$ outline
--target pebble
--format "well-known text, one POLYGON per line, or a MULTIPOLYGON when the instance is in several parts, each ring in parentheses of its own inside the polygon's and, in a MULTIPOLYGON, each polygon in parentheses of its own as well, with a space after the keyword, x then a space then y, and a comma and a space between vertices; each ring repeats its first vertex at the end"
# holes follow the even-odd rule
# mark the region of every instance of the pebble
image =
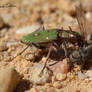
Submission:
POLYGON ((62 86, 60 82, 61 81, 57 81, 53 83, 53 87, 58 88, 56 89, 60 89, 62 86))
POLYGON ((14 18, 12 13, 7 13, 7 14, 3 16, 3 18, 5 22, 6 23, 12 26, 13 24, 14 26, 13 19, 14 18))
POLYGON ((84 74, 91 79, 92 79, 92 70, 89 70, 84 74))
POLYGON ((31 33, 35 31, 41 27, 40 25, 30 25, 32 26, 28 26, 21 28, 17 30, 16 31, 17 34, 27 34, 31 33))
POLYGON ((20 62, 22 58, 22 56, 20 55, 16 57, 16 61, 19 61, 20 62))
POLYGON ((40 31, 42 29, 41 25, 35 25, 37 24, 29 26, 28 26, 21 28, 17 29, 16 32, 16 38, 18 39, 22 39, 22 37, 31 33, 39 29, 40 31))
POLYGON ((47 88, 48 89, 44 92, 57 92, 56 89, 57 88, 51 87, 47 88))
POLYGON ((92 11, 92 1, 90 0, 84 0, 83 3, 81 3, 83 7, 84 10, 87 11, 92 11))
POLYGON ((8 49, 6 42, 5 42, 1 40, 0 43, 0 51, 4 51, 8 49))
POLYGON ((60 80, 61 81, 66 79, 66 74, 58 73, 56 75, 56 80, 60 80))
POLYGON ((31 88, 29 92, 37 92, 36 88, 31 88))
POLYGON ((61 73, 65 74, 68 73, 68 68, 69 68, 67 63, 61 62, 59 62, 54 65, 50 66, 50 69, 55 73, 61 73))
POLYGON ((14 89, 19 82, 20 81, 20 77, 17 71, 13 68, 9 67, 10 68, 1 69, 0 72, 0 92, 13 92, 14 89))
POLYGON ((22 68, 23 66, 24 68, 30 66, 30 62, 26 60, 24 60, 22 64, 22 68))
POLYGON ((90 19, 92 17, 92 13, 91 12, 87 12, 85 16, 86 16, 87 19, 90 19))
POLYGON ((30 82, 31 82, 35 84, 43 84, 50 81, 52 76, 52 72, 46 67, 43 71, 44 72, 40 75, 41 72, 44 66, 44 64, 40 64, 33 66, 30 70, 30 80, 29 78, 30 82))
POLYGON ((78 73, 78 77, 81 78, 86 78, 86 77, 83 73, 79 72, 78 73))

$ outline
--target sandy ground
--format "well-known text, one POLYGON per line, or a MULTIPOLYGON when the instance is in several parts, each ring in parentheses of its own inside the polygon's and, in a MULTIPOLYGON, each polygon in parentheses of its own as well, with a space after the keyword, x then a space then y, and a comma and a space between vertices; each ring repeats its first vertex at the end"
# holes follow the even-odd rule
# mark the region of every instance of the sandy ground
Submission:
MULTIPOLYGON (((22 79, 19 83, 17 87, 15 88, 14 92, 92 92, 92 67, 89 63, 87 66, 88 69, 78 75, 78 74, 80 71, 80 66, 76 64, 74 64, 74 66, 72 70, 67 72, 67 70, 64 70, 64 74, 65 72, 67 77, 63 80, 56 80, 54 75, 51 77, 53 77, 52 81, 49 82, 41 85, 37 85, 32 83, 30 83, 30 78, 29 80, 28 75, 30 75, 30 67, 32 67, 35 65, 40 64, 45 62, 46 58, 43 54, 39 54, 40 50, 34 47, 30 47, 23 53, 12 60, 12 58, 18 54, 20 52, 26 47, 26 45, 20 42, 19 42, 22 38, 24 35, 23 33, 17 34, 17 30, 27 26, 36 25, 34 26, 41 24, 39 25, 44 25, 45 29, 58 28, 64 27, 64 29, 68 29, 68 26, 70 26, 74 29, 78 31, 79 31, 78 24, 75 17, 75 5, 80 2, 82 3, 83 8, 85 12, 85 15, 89 22, 92 23, 92 1, 90 0, 45 0, 15 0, 17 1, 11 0, 6 0, 2 1, 2 0, 0 2, 0 69, 3 68, 7 67, 12 66, 19 72, 22 77, 22 79), (38 53, 39 57, 42 57, 42 59, 38 60, 39 59, 34 56, 37 56, 38 53), (84 73, 88 75, 89 75, 89 78, 85 78, 85 77, 84 73), (9 5, 10 3, 12 6, 11 8, 9 5)), ((51 58, 50 57, 49 62, 51 62, 56 61, 51 58)), ((68 67, 67 65, 64 67, 68 67)), ((58 66, 54 68, 56 69, 58 66)), ((26 32, 24 33, 27 33, 27 29, 26 32)))

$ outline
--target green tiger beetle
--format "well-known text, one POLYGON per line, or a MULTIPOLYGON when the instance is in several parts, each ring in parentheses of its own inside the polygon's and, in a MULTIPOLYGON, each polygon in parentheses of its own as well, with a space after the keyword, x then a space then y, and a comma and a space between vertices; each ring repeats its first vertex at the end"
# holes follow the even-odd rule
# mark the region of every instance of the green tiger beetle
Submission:
POLYGON ((45 30, 43 27, 43 30, 38 30, 34 32, 29 34, 26 36, 25 35, 21 41, 23 43, 28 44, 26 48, 15 57, 13 58, 15 58, 19 55, 23 53, 29 46, 33 45, 38 48, 44 50, 44 49, 48 49, 48 52, 44 66, 42 70, 43 73, 43 71, 46 66, 48 59, 49 58, 52 51, 53 50, 57 51, 60 47, 61 48, 63 49, 65 53, 65 57, 68 57, 67 52, 67 45, 66 47, 67 42, 69 42, 73 44, 77 44, 80 48, 81 45, 83 45, 83 39, 82 35, 78 32, 72 31, 71 27, 69 27, 69 30, 64 30, 63 28, 59 29, 53 29, 45 30))
POLYGON ((27 35, 26 37, 25 35, 21 41, 23 43, 27 44, 27 47, 15 57, 13 58, 15 58, 19 55, 23 53, 28 47, 33 45, 38 48, 44 50, 44 49, 48 49, 48 52, 44 66, 42 70, 43 73, 43 71, 46 66, 48 59, 49 58, 52 51, 52 50, 56 51, 61 48, 63 49, 65 53, 65 57, 68 57, 67 52, 67 45, 66 47, 67 42, 69 42, 73 44, 74 44, 78 43, 76 44, 81 45, 82 39, 82 37, 80 33, 73 31, 72 30, 70 26, 69 29, 70 30, 64 30, 63 28, 59 29, 54 29, 44 30, 46 29, 36 31, 27 35))

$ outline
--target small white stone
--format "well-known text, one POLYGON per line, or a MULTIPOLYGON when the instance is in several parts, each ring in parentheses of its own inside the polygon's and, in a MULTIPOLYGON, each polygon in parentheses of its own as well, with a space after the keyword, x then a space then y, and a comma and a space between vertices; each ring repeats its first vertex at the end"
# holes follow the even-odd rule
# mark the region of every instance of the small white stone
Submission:
POLYGON ((85 74, 86 76, 92 79, 92 70, 88 70, 85 74))
POLYGON ((37 92, 36 88, 32 88, 31 87, 30 92, 37 92))
POLYGON ((86 16, 87 19, 90 19, 92 17, 92 13, 91 12, 87 12, 85 16, 86 16))
POLYGON ((86 77, 82 72, 78 72, 78 77, 81 78, 86 78, 86 77))
POLYGON ((33 25, 31 26, 27 26, 16 30, 16 34, 26 34, 26 35, 35 31, 38 29, 42 28, 41 27, 40 25, 33 25))
POLYGON ((42 26, 38 24, 39 25, 35 25, 27 26, 17 29, 15 32, 16 35, 15 36, 16 39, 20 40, 25 36, 36 31, 42 30, 44 28, 42 26))
POLYGON ((56 80, 61 80, 61 81, 66 79, 66 74, 58 73, 56 75, 56 80))
POLYGON ((52 76, 52 72, 46 67, 43 71, 44 72, 40 75, 41 72, 44 66, 44 64, 40 64, 33 66, 30 70, 30 76, 29 74, 30 78, 29 80, 31 80, 29 81, 35 84, 43 84, 50 81, 52 76))
POLYGON ((61 85, 60 81, 57 81, 53 83, 53 87, 58 88, 56 89, 60 89, 62 87, 62 83, 61 85))

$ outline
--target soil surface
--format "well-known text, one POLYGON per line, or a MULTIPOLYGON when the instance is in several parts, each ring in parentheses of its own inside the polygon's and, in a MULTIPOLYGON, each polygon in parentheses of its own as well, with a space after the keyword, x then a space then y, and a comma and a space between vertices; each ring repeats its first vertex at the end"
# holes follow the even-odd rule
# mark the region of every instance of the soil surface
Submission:
POLYGON ((69 64, 69 58, 65 58, 62 50, 57 53, 59 54, 60 52, 60 60, 63 56, 63 59, 58 62, 58 63, 52 66, 48 66, 54 62, 58 61, 58 55, 57 57, 54 51, 53 53, 52 53, 50 58, 48 59, 48 63, 46 68, 43 73, 42 76, 38 76, 40 71, 41 71, 44 63, 45 63, 46 57, 48 51, 44 51, 37 48, 33 46, 31 48, 31 46, 24 52, 20 55, 18 55, 27 45, 20 42, 23 36, 24 36, 38 29, 42 28, 43 25, 45 29, 51 29, 56 28, 58 29, 63 27, 64 29, 68 29, 69 31, 69 26, 71 26, 72 30, 79 32, 79 27, 78 23, 76 19, 76 14, 75 5, 76 5, 81 2, 86 19, 92 24, 92 1, 90 0, 6 0, 2 1, 2 0, 0 2, 0 69, 13 66, 15 69, 20 75, 22 77, 20 81, 16 87, 13 92, 92 92, 92 62, 88 60, 85 62, 87 63, 84 68, 82 74, 81 69, 82 60, 81 62, 78 62, 81 63, 81 64, 73 63, 73 65, 69 64))

